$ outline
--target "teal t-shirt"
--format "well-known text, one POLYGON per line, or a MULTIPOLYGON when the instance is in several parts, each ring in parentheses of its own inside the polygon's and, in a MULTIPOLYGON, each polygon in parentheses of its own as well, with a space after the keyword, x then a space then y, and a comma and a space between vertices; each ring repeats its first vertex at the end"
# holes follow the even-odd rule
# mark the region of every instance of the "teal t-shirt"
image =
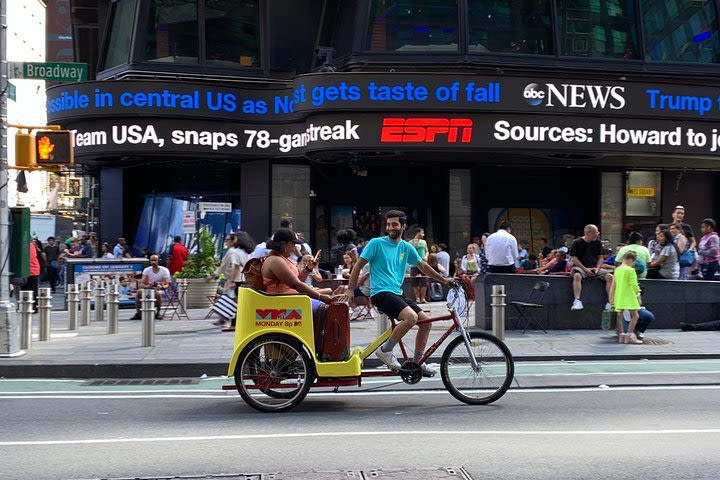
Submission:
POLYGON ((409 242, 402 240, 396 243, 385 236, 371 239, 362 251, 361 258, 365 259, 370 264, 370 288, 371 296, 381 292, 391 292, 402 296, 402 284, 404 280, 407 265, 415 266, 422 261, 416 250, 409 242))

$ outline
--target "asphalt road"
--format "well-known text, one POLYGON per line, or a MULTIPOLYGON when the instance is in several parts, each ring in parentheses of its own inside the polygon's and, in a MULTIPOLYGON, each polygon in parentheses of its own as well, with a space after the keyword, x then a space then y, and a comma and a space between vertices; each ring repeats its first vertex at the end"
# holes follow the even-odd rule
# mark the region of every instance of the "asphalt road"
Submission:
MULTIPOLYGON (((656 385, 543 388, 513 388, 497 403, 487 406, 466 406, 439 389, 424 390, 372 384, 362 391, 312 393, 296 410, 282 414, 263 414, 248 408, 234 392, 220 392, 217 388, 221 381, 210 379, 188 387, 157 386, 87 387, 79 381, 0 381, 0 477, 4 479, 79 479, 285 472, 280 478, 348 478, 330 475, 329 471, 382 469, 379 478, 423 478, 421 471, 441 466, 464 467, 472 478, 519 479, 718 478, 717 446, 720 441, 720 416, 716 413, 720 397, 720 385, 656 385), (401 469, 415 469, 404 476, 401 469)), ((544 374, 535 372, 532 378, 541 383, 544 374)), ((656 384, 664 374, 652 375, 656 384)))

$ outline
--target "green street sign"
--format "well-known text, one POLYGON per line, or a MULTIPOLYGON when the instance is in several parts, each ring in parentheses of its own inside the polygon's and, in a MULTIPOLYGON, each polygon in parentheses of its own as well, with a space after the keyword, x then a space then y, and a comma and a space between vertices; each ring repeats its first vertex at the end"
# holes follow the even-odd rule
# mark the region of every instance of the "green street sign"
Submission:
POLYGON ((10 78, 21 79, 33 79, 51 81, 86 81, 88 74, 88 66, 84 63, 60 62, 8 62, 8 70, 10 78))
POLYGON ((8 98, 11 100, 16 101, 16 86, 10 82, 8 80, 7 86, 7 90, 8 98))

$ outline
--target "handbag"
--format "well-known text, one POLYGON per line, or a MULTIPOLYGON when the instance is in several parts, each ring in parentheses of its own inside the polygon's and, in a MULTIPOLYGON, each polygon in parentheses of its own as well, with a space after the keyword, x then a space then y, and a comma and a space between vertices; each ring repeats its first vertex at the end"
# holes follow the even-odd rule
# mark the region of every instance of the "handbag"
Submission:
POLYGON ((237 304, 237 300, 233 298, 226 294, 224 294, 216 299, 211 308, 215 312, 224 318, 232 320, 236 318, 237 304))
POLYGON ((680 257, 679 262, 680 267, 690 267, 695 263, 697 255, 696 256, 696 251, 692 250, 686 250, 681 253, 680 257))

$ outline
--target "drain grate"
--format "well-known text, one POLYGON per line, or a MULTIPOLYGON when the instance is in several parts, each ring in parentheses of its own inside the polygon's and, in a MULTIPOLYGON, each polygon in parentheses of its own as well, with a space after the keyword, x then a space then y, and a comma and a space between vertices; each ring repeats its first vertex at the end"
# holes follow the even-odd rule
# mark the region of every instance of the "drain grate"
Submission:
POLYGON ((425 480, 441 479, 446 480, 474 480, 464 467, 432 467, 430 468, 388 469, 344 470, 335 470, 303 472, 264 473, 256 474, 212 474, 196 476, 174 476, 105 478, 101 480, 174 480, 263 480, 359 480, 382 479, 425 480))
POLYGON ((169 378, 165 379, 99 379, 89 380, 81 384, 81 386, 96 386, 100 387, 105 386, 149 386, 158 385, 162 386, 173 385, 192 385, 199 384, 199 379, 191 378, 169 378))
MULTIPOLYGON (((656 338, 646 337, 642 340, 644 345, 665 345, 672 344, 673 342, 655 337, 656 338)), ((602 339, 603 343, 612 343, 617 344, 618 340, 616 335, 612 336, 607 336, 602 339)))

